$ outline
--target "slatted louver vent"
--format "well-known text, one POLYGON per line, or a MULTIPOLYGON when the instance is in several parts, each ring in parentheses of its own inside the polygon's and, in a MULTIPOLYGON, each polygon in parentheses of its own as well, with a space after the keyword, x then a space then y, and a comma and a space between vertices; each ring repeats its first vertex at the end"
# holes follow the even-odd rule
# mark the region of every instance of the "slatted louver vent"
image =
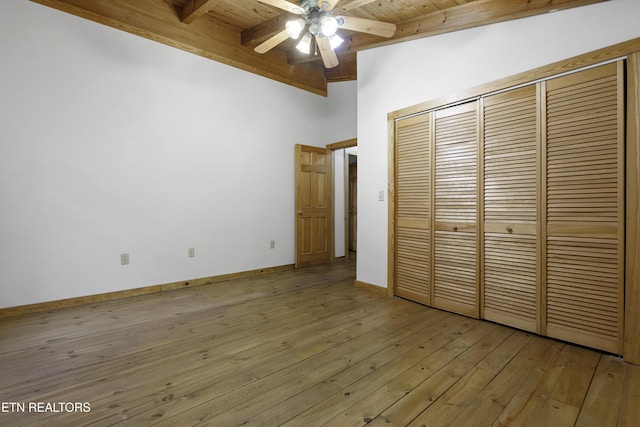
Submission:
POLYGON ((617 344, 619 329, 618 275, 617 271, 618 249, 615 239, 590 238, 578 237, 548 237, 548 254, 547 327, 548 335, 612 352, 618 352, 617 344))
POLYGON ((535 224, 537 212, 537 126, 537 106, 535 85, 486 98, 484 112, 484 149, 485 183, 484 187, 485 201, 485 221, 503 223, 522 223, 535 224))
POLYGON ((548 220, 556 222, 585 222, 616 223, 618 214, 618 189, 617 172, 618 158, 617 145, 618 139, 617 106, 617 79, 613 75, 548 93, 548 220))
POLYGON ((396 240, 396 295, 426 304, 430 304, 430 290, 429 286, 430 264, 430 223, 431 219, 430 208, 430 154, 431 146, 430 114, 423 115, 399 121, 397 125, 396 148, 397 175, 396 180, 396 213, 397 217, 396 240))
POLYGON ((477 163, 478 132, 477 101, 437 111, 435 122, 435 234, 434 251, 435 255, 434 286, 434 306, 440 308, 471 316, 478 317, 477 288, 477 163))
POLYGON ((519 235, 515 236, 498 233, 485 233, 485 277, 484 318, 501 323, 531 331, 536 331, 537 321, 537 291, 536 235, 519 235))
POLYGON ((595 69, 556 79, 547 83, 547 235, 547 335, 612 352, 619 353, 622 347, 623 240, 618 232, 622 229, 622 177, 623 123, 620 115, 622 94, 618 64, 609 64, 595 69))
POLYGON ((537 248, 536 244, 538 127, 536 86, 530 86, 485 98, 484 103, 484 250, 484 318, 531 331, 537 331, 537 248))

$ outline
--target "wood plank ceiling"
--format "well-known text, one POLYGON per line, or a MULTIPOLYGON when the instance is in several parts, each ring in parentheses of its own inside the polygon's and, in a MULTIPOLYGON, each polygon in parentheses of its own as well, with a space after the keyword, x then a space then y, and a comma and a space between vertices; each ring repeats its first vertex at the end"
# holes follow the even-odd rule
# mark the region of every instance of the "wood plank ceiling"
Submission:
POLYGON ((340 0, 334 9, 336 14, 394 23, 398 26, 395 35, 389 39, 341 29, 339 33, 346 40, 336 51, 340 63, 336 68, 325 69, 319 55, 304 55, 297 52, 294 40, 287 40, 265 54, 254 53, 255 46, 282 30, 286 21, 296 16, 254 0, 31 0, 38 3, 122 30, 315 93, 326 96, 328 82, 355 80, 357 75, 356 52, 365 49, 523 17, 591 4, 607 0, 340 0))

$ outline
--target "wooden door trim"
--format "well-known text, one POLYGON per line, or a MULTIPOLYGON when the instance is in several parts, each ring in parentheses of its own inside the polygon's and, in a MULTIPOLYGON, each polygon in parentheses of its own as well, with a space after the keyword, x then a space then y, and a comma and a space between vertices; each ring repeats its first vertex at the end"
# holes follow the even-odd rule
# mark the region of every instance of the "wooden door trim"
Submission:
POLYGON ((626 181, 626 240, 625 299, 624 360, 634 364, 640 364, 640 337, 638 333, 640 329, 640 262, 638 258, 638 250, 640 250, 640 226, 639 222, 640 202, 639 194, 640 190, 640 50, 628 56, 627 67, 627 100, 626 181))
POLYGON ((338 142, 326 145, 327 150, 335 151, 335 150, 353 147, 357 146, 357 137, 352 139, 345 140, 338 142))
POLYGON ((395 194, 396 182, 396 158, 395 154, 396 150, 397 124, 395 118, 389 115, 387 119, 387 125, 388 133, 387 137, 388 143, 388 177, 387 200, 388 213, 387 246, 388 255, 387 258, 387 291, 386 293, 388 297, 394 297, 396 284, 395 279, 395 270, 396 252, 395 243, 396 213, 396 198, 395 194))
POLYGON ((547 151, 547 103, 541 101, 546 98, 547 89, 545 80, 537 84, 537 93, 536 100, 538 104, 537 111, 539 121, 538 126, 538 134, 537 143, 538 147, 536 172, 539 179, 537 191, 538 192, 537 199, 538 206, 537 219, 538 223, 537 248, 537 278, 538 282, 537 299, 537 333, 541 335, 547 335, 547 266, 545 261, 547 258, 547 238, 548 234, 547 225, 547 169, 546 160, 548 156, 547 151))
POLYGON ((484 208, 485 202, 484 191, 485 185, 484 162, 485 158, 484 154, 485 142, 484 127, 485 129, 484 114, 485 107, 484 102, 484 98, 479 98, 477 108, 477 124, 476 171, 476 218, 477 224, 476 247, 476 318, 484 318, 484 258, 485 254, 484 245, 484 233, 485 217, 484 208))

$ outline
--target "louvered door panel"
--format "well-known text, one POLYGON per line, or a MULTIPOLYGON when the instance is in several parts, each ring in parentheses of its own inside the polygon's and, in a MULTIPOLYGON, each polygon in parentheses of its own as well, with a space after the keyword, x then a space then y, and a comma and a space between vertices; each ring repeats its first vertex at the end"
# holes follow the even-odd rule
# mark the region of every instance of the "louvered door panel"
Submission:
POLYGON ((537 328, 538 311, 537 288, 537 256, 536 236, 523 234, 513 235, 501 233, 485 233, 484 280, 484 318, 518 328, 535 332, 537 328))
POLYGON ((623 118, 622 64, 613 63, 589 70, 552 80, 547 83, 547 163, 546 167, 547 191, 547 282, 546 295, 547 317, 547 335, 620 354, 622 349, 623 294, 624 284, 624 252, 623 222, 624 217, 623 118))
POLYGON ((477 168, 478 130, 477 101, 463 105, 439 110, 435 114, 435 196, 434 281, 434 306, 439 308, 474 317, 479 317, 478 295, 477 204, 477 168))
POLYGON ((537 195, 538 121, 537 87, 533 85, 485 98, 483 111, 484 127, 484 270, 483 318, 530 331, 537 331, 538 313, 538 270, 536 237, 537 233, 537 195))
POLYGON ((431 136, 430 113, 402 120, 397 123, 396 146, 396 224, 395 247, 396 251, 395 280, 395 294, 425 304, 430 304, 430 278, 431 200, 430 180, 431 168, 430 164, 431 136))

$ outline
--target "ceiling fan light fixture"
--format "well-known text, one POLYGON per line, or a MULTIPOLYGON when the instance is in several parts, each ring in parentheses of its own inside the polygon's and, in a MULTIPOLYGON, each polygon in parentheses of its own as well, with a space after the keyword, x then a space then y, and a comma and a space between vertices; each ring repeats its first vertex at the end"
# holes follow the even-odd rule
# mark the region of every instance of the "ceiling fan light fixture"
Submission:
MULTIPOLYGON (((291 38, 298 40, 295 47, 301 53, 309 55, 313 49, 316 56, 320 56, 326 68, 338 67, 339 63, 335 50, 345 41, 336 32, 340 29, 364 33, 387 38, 392 37, 397 29, 395 24, 381 21, 350 16, 334 16, 336 6, 341 0, 298 0, 297 4, 290 2, 294 0, 256 0, 298 16, 285 21, 285 29, 279 31, 253 49, 258 53, 265 53, 280 44, 291 38)), ((345 6, 337 10, 348 10, 359 5, 368 4, 372 0, 351 0, 349 8, 345 6)), ((203 0, 199 2, 208 3, 203 0)))
POLYGON ((304 19, 300 18, 299 19, 291 20, 286 22, 286 30, 289 36, 294 39, 298 39, 305 26, 305 22, 304 19))
POLYGON ((320 22, 322 34, 329 37, 335 34, 338 28, 338 23, 337 19, 332 16, 326 16, 326 15, 321 18, 320 22))
POLYGON ((322 33, 322 25, 319 20, 320 19, 315 18, 315 19, 310 20, 309 27, 309 32, 313 35, 318 35, 322 33))
POLYGON ((339 46, 341 45, 344 40, 338 35, 336 34, 332 34, 334 35, 329 36, 329 42, 332 50, 334 50, 339 46))
POLYGON ((311 34, 308 32, 304 34, 304 35, 300 41, 296 46, 296 49, 301 52, 305 54, 309 54, 310 53, 311 45, 311 34))

